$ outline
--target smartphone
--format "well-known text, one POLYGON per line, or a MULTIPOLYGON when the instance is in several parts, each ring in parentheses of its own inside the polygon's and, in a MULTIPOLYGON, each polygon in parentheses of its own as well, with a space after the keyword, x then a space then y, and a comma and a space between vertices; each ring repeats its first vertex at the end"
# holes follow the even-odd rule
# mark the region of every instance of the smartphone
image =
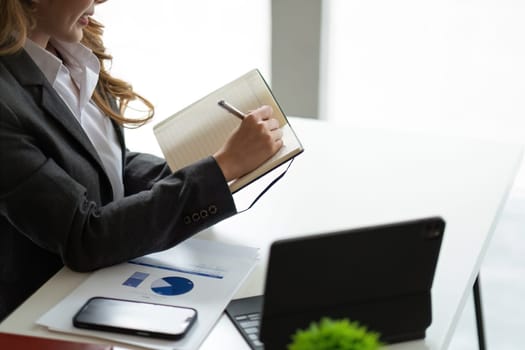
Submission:
POLYGON ((75 315, 73 318, 74 327, 144 336, 176 340, 182 338, 188 331, 194 323, 197 317, 197 311, 192 308, 135 301, 102 297, 93 297, 87 301, 75 315))

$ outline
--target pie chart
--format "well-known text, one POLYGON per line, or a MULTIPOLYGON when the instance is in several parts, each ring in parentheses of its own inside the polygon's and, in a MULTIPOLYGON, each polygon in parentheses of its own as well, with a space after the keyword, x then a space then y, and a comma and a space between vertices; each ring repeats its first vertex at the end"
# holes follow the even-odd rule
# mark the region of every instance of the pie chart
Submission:
POLYGON ((152 282, 151 286, 151 290, 155 293, 161 295, 168 296, 172 296, 184 294, 192 290, 194 285, 192 281, 186 278, 175 276, 171 276, 158 279, 152 282))

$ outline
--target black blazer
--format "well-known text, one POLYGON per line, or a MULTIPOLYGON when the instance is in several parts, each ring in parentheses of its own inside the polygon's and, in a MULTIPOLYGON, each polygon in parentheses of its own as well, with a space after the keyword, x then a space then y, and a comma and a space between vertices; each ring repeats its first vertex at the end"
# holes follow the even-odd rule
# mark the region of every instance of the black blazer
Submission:
POLYGON ((0 56, 0 320, 18 305, 64 265, 78 271, 88 271, 126 261, 132 258, 171 247, 199 231, 235 213, 236 209, 226 182, 214 159, 210 157, 172 174, 165 162, 155 156, 126 152, 121 128, 116 126, 123 151, 123 173, 125 196, 122 200, 113 201, 111 185, 96 151, 80 125, 30 57, 23 51, 14 55, 0 56))

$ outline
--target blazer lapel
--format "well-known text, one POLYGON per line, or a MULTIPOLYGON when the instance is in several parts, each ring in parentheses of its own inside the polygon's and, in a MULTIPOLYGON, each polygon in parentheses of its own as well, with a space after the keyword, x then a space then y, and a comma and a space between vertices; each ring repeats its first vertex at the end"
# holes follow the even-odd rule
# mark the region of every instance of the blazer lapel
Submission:
POLYGON ((116 121, 112 119, 112 124, 116 132, 117 138, 122 150, 122 166, 123 172, 124 172, 126 161, 126 156, 127 150, 125 144, 125 138, 124 133, 123 126, 119 125, 116 121))
POLYGON ((38 104, 62 125, 80 144, 100 167, 105 175, 105 171, 97 152, 88 137, 75 117, 47 80, 43 74, 26 52, 23 50, 14 55, 6 56, 1 57, 7 67, 23 87, 30 93, 37 104, 38 104))

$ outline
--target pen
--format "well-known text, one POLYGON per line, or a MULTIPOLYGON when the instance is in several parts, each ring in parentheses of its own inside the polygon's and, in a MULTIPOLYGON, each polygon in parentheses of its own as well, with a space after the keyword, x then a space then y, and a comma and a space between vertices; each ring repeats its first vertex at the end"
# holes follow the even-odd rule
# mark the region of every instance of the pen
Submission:
POLYGON ((229 103, 222 99, 218 101, 218 105, 225 109, 229 112, 237 117, 242 120, 243 119, 246 117, 246 114, 240 111, 235 107, 229 104, 229 103))

